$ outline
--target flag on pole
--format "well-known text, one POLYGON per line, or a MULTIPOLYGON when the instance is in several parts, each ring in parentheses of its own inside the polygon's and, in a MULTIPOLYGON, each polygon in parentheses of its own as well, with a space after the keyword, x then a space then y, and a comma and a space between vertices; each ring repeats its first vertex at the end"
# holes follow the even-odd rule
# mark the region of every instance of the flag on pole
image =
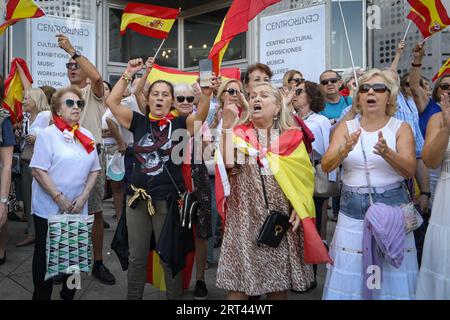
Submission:
POLYGON ((121 35, 125 34, 127 27, 143 35, 155 38, 166 39, 181 10, 152 5, 137 3, 129 3, 125 8, 122 17, 120 29, 121 35))
POLYGON ((407 17, 414 22, 422 34, 423 38, 425 39, 447 28, 450 24, 450 2, 446 0, 407 0, 411 7, 411 10, 407 17))
MULTIPOLYGON (((171 68, 160 66, 154 63, 152 70, 149 75, 147 79, 148 82, 152 83, 158 80, 165 80, 175 85, 179 83, 186 83, 191 84, 197 81, 199 74, 198 72, 186 72, 171 68)), ((221 71, 222 77, 222 81, 229 79, 235 79, 240 80, 240 68, 222 68, 221 71)))
POLYGON ((9 0, 6 5, 6 16, 5 21, 0 27, 0 35, 10 26, 21 20, 29 18, 36 18, 41 17, 45 15, 44 11, 32 0, 9 0))
POLYGON ((15 58, 11 63, 11 70, 8 76, 5 81, 5 92, 4 96, 3 107, 10 112, 12 122, 15 123, 22 121, 23 117, 22 108, 22 102, 24 97, 23 93, 24 89, 18 72, 16 62, 21 66, 28 80, 32 83, 33 81, 25 61, 20 58, 15 58))
POLYGON ((440 69, 436 75, 432 78, 433 83, 434 82, 444 75, 449 74, 450 74, 450 57, 446 62, 440 69))
POLYGON ((235 36, 248 30, 248 23, 267 7, 281 1, 282 0, 234 0, 223 21, 210 52, 208 58, 212 60, 213 64, 213 70, 218 76, 218 74, 223 57, 227 49, 229 44, 235 36))

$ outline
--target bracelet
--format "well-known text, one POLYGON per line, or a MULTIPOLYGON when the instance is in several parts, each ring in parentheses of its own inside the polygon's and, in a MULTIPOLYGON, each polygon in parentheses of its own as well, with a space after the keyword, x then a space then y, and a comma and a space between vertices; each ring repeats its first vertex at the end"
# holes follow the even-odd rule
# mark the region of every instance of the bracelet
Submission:
POLYGON ((233 131, 233 129, 231 128, 222 128, 222 133, 232 133, 233 131))
POLYGON ((412 67, 421 67, 422 65, 422 63, 416 64, 413 62, 412 61, 412 65, 411 63, 412 67))
POLYGON ((425 195, 429 198, 431 198, 431 192, 420 192, 420 195, 425 195))
POLYGON ((125 72, 124 72, 121 77, 121 79, 125 80, 127 83, 128 85, 132 80, 129 75, 125 72))
POLYGON ((54 202, 57 202, 63 193, 61 192, 58 193, 58 194, 53 197, 54 202))

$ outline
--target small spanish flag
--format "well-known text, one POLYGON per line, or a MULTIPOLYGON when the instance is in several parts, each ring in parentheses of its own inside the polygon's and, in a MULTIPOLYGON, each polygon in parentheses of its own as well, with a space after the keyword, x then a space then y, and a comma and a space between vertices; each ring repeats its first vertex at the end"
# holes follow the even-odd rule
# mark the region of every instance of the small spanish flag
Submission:
POLYGON ((447 28, 450 24, 450 4, 448 1, 436 0, 407 0, 411 7, 411 12, 408 14, 407 19, 412 20, 416 25, 422 34, 424 39, 425 39, 447 28))
POLYGON ((0 27, 0 35, 10 26, 21 20, 29 18, 36 18, 41 17, 45 15, 44 11, 32 0, 9 0, 6 5, 6 14, 5 21, 0 27))
POLYGON ((127 27, 137 32, 150 37, 162 39, 166 39, 170 31, 178 16, 180 9, 175 9, 152 5, 137 3, 129 3, 125 8, 122 17, 120 29, 121 35, 125 34, 127 27))
POLYGON ((22 102, 24 97, 23 93, 24 89, 17 69, 17 63, 21 66, 28 80, 32 83, 33 81, 25 61, 20 58, 15 58, 11 63, 11 70, 8 76, 5 81, 5 95, 3 103, 3 107, 10 112, 12 122, 15 123, 22 121, 23 117, 22 108, 22 102))
POLYGON ((440 78, 442 76, 448 74, 450 74, 450 57, 446 62, 440 69, 436 75, 432 78, 433 83, 434 82, 440 78))
MULTIPOLYGON (((152 70, 149 75, 147 79, 148 82, 152 83, 158 80, 165 80, 175 85, 176 84, 183 83, 192 84, 197 81, 199 74, 196 72, 186 72, 171 68, 160 66, 154 63, 152 70)), ((235 79, 240 80, 240 68, 224 68, 220 71, 222 75, 222 81, 229 79, 235 79)))

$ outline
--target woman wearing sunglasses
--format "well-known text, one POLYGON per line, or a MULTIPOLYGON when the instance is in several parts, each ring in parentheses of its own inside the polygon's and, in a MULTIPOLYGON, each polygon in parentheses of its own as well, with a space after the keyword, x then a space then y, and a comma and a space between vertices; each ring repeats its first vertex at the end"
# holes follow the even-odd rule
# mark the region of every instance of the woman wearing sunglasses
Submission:
POLYGON ((289 89, 292 89, 296 87, 305 80, 301 72, 293 69, 286 72, 283 77, 283 86, 289 89))
MULTIPOLYGON (((40 131, 35 143, 34 152, 30 165, 34 179, 32 185, 32 212, 34 216, 35 234, 35 245, 33 259, 33 281, 34 285, 33 300, 50 300, 54 283, 51 279, 44 281, 46 270, 46 241, 48 225, 47 220, 49 216, 63 213, 88 214, 87 201, 90 193, 96 181, 101 169, 92 134, 86 129, 79 126, 80 117, 85 105, 79 87, 73 86, 58 90, 53 97, 51 109, 54 124, 40 131)), ((59 294, 63 300, 72 300, 76 290, 67 288, 68 275, 63 277, 63 287, 59 294)))
MULTIPOLYGON (((401 182, 406 178, 410 178, 414 175, 416 164, 414 141, 412 130, 409 125, 393 117, 396 110, 396 100, 398 87, 389 72, 372 69, 363 75, 359 81, 359 87, 355 94, 356 110, 361 116, 349 121, 338 127, 333 135, 330 146, 322 159, 322 167, 325 172, 329 172, 342 164, 342 185, 340 210, 336 229, 329 251, 335 265, 327 265, 327 274, 322 299, 363 299, 364 276, 372 272, 363 269, 363 225, 366 212, 370 205, 369 196, 370 191, 374 203, 379 202, 395 206, 399 206, 410 202, 408 194, 401 182), (368 187, 368 179, 372 188, 368 187)), ((380 285, 382 290, 375 290, 374 299, 414 299, 416 281, 418 270, 417 256, 413 232, 409 232, 405 237, 404 244, 393 241, 392 246, 403 246, 403 261, 398 269, 381 259, 382 276, 380 285)), ((403 225, 398 224, 396 232, 403 232, 403 225)))
POLYGON ((129 184, 127 188, 127 203, 126 214, 130 255, 129 259, 127 299, 142 299, 146 280, 148 256, 153 234, 164 271, 167 299, 180 299, 183 291, 183 281, 181 269, 184 268, 186 255, 191 250, 192 240, 188 232, 180 233, 178 207, 181 203, 178 195, 186 189, 182 178, 180 144, 187 137, 187 133, 194 135, 194 122, 203 123, 207 116, 213 89, 217 82, 217 77, 212 77, 210 87, 203 87, 197 111, 189 115, 179 115, 178 111, 172 109, 175 100, 173 87, 171 83, 161 80, 153 82, 148 89, 147 112, 145 116, 121 105, 122 96, 132 76, 145 67, 141 58, 128 61, 128 66, 120 79, 114 87, 106 102, 111 111, 122 126, 132 132, 134 137, 134 162, 129 184), (172 245, 165 240, 171 240, 174 236, 179 241, 172 245))

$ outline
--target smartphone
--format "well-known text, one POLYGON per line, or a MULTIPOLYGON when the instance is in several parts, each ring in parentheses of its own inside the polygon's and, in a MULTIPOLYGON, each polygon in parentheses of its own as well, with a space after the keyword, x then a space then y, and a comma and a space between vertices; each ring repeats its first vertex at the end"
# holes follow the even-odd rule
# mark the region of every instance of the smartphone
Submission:
POLYGON ((208 59, 200 59, 199 62, 199 70, 200 86, 203 87, 209 87, 212 76, 212 61, 208 59))

